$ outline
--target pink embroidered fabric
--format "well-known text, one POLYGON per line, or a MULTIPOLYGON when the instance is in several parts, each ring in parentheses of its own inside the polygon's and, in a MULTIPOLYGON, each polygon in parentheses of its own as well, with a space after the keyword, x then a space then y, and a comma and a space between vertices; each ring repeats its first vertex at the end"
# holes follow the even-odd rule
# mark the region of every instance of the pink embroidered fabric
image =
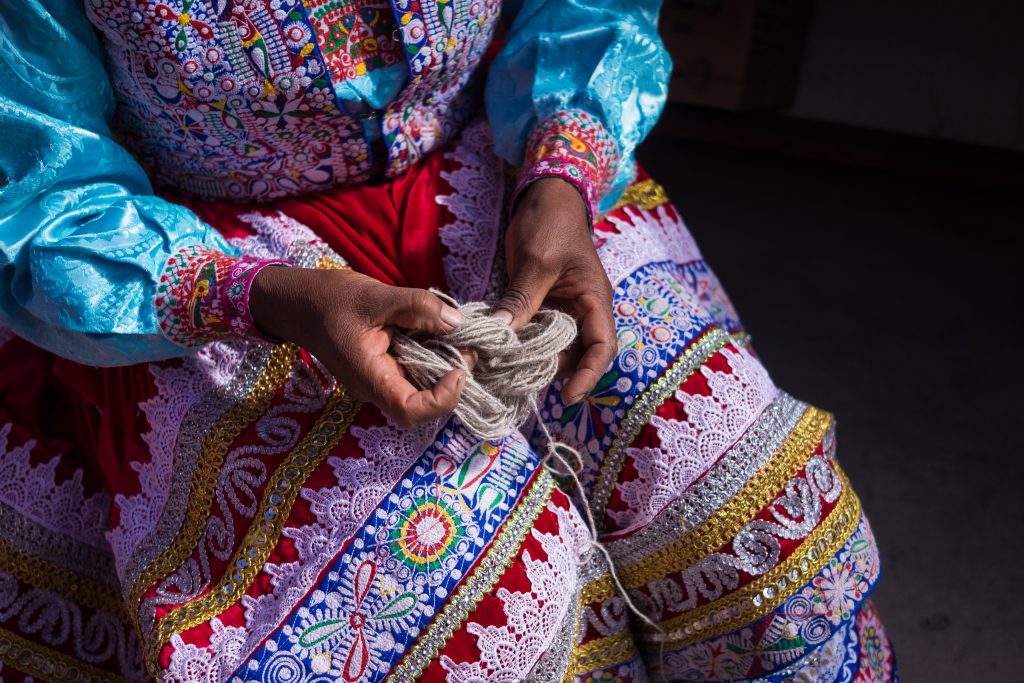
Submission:
POLYGON ((291 262, 280 259, 260 259, 249 256, 235 257, 198 245, 190 245, 173 254, 167 262, 161 275, 154 302, 161 331, 171 340, 183 346, 197 347, 209 342, 233 336, 258 340, 271 341, 256 328, 249 306, 249 294, 255 276, 265 267, 273 265, 291 266, 291 262))
POLYGON ((513 197, 513 203, 528 186, 542 177, 559 177, 575 186, 581 194, 587 206, 591 226, 598 213, 597 207, 602 197, 607 194, 613 181, 620 154, 617 144, 598 119, 581 110, 567 110, 554 114, 535 125, 528 139, 523 167, 513 197))

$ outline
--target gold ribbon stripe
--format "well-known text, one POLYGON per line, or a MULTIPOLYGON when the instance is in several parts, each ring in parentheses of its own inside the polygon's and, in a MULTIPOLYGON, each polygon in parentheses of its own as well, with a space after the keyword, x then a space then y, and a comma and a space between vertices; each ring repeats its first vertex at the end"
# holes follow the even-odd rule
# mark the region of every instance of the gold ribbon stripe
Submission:
POLYGON ((90 609, 112 615, 120 619, 125 619, 127 615, 121 596, 115 589, 100 584, 87 577, 75 573, 65 568, 54 565, 6 542, 0 540, 0 570, 6 571, 20 581, 38 588, 53 592, 90 609))
POLYGON ((738 493, 701 524, 689 532, 682 531, 680 538, 654 551, 646 557, 621 569, 620 576, 626 588, 639 588, 656 579, 662 578, 693 565, 699 560, 717 550, 733 539, 738 532, 776 497, 786 483, 803 468, 823 438, 831 422, 831 414, 809 406, 794 428, 768 462, 749 479, 738 493))
POLYGON ((649 178, 632 184, 624 191, 622 196, 610 210, 599 217, 599 221, 609 214, 626 206, 634 206, 648 210, 669 202, 666 191, 663 186, 649 178))
POLYGON ((804 586, 807 580, 815 576, 846 543, 856 530, 860 520, 861 506, 846 477, 840 472, 843 490, 840 500, 823 523, 814 530, 787 559, 768 572, 749 584, 727 596, 706 604, 679 616, 659 623, 666 633, 651 632, 645 625, 645 639, 656 642, 665 641, 667 647, 676 648, 734 631, 769 614, 804 586))
POLYGON ((358 410, 360 404, 349 397, 343 387, 339 386, 330 397, 316 424, 279 465, 264 490, 259 508, 247 532, 218 583, 202 596, 167 613, 159 622, 147 645, 147 665, 154 676, 158 677, 160 652, 172 636, 206 622, 223 612, 238 601, 252 583, 277 543, 282 529, 303 484, 316 467, 322 463, 331 449, 340 441, 358 410))
POLYGON ((12 668, 40 680, 56 683, 70 681, 81 683, 129 683, 130 679, 99 668, 52 649, 43 646, 4 629, 0 629, 0 661, 12 668))
POLYGON ((296 355, 296 347, 289 344, 276 346, 272 351, 266 367, 250 393, 229 409, 213 426, 205 436, 193 476, 186 514, 179 532, 170 546, 140 574, 133 585, 128 603, 134 620, 138 621, 138 608, 145 590, 165 577, 183 563, 194 551, 207 522, 211 504, 223 461, 229 447, 247 425, 259 418, 267 409, 278 389, 284 384, 296 355))

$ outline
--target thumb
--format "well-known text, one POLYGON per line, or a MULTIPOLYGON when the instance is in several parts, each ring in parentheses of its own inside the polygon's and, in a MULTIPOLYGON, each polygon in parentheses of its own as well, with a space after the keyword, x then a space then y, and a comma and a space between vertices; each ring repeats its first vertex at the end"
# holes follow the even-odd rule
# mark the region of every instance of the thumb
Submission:
POLYGON ((499 302, 494 306, 493 315, 509 323, 512 328, 517 330, 524 326, 534 315, 541 306, 556 279, 555 273, 548 273, 536 267, 522 267, 514 274, 508 287, 499 302))
POLYGON ((465 321, 464 314, 443 302, 440 298, 423 289, 392 287, 392 295, 382 323, 435 334, 447 334, 465 321))

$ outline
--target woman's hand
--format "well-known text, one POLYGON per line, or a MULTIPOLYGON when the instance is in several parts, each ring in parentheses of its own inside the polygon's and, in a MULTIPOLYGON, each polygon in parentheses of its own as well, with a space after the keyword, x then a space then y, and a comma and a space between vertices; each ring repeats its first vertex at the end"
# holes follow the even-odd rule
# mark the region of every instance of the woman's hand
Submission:
POLYGON ((562 400, 568 404, 577 402, 590 392, 609 367, 617 351, 615 324, 612 309, 612 288, 592 241, 584 202, 578 191, 566 181, 556 178, 542 178, 531 185, 521 198, 505 238, 507 265, 510 284, 496 308, 496 315, 505 318, 516 330, 526 324, 544 302, 572 315, 578 322, 582 347, 577 353, 578 363, 570 359, 564 369, 572 372, 562 391, 562 400))
POLYGON ((410 427, 450 413, 457 405, 466 377, 464 370, 456 369, 445 375, 430 390, 417 390, 406 378, 395 358, 388 353, 393 328, 397 327, 434 334, 448 333, 464 320, 462 314, 426 290, 389 286, 350 270, 318 270, 267 266, 256 275, 250 293, 250 309, 257 326, 267 334, 298 344, 317 357, 353 397, 376 405, 402 427, 410 427))

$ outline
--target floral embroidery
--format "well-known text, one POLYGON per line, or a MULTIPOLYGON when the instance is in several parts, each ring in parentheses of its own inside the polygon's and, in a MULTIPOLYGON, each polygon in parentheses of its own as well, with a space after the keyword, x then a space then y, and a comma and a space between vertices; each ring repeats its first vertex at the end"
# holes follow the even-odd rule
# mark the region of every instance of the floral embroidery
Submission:
POLYGON ((838 558, 833 558, 823 569, 820 575, 814 578, 813 585, 817 590, 812 599, 813 608, 816 612, 825 616, 834 624, 849 620, 852 612, 863 599, 869 585, 864 573, 863 563, 850 559, 841 562, 838 558))
POLYGON ((613 181, 619 157, 618 145, 598 119, 581 110, 567 110, 553 115, 537 124, 528 137, 523 167, 514 197, 518 196, 527 186, 541 177, 550 176, 560 177, 577 187, 586 202, 592 224, 597 215, 597 207, 601 199, 608 191, 613 181))
MULTIPOLYGON (((399 64, 403 59, 403 48, 395 29, 394 19, 389 2, 385 0, 307 0, 306 5, 327 65, 336 81, 353 79, 371 71, 399 64)), ((297 43, 308 41, 305 24, 294 22, 286 26, 286 35, 295 37, 297 43)))
POLYGON ((154 302, 161 331, 171 340, 183 346, 194 347, 233 335, 245 338, 266 339, 255 327, 248 305, 249 292, 255 275, 264 267, 271 265, 292 265, 287 261, 276 259, 261 260, 250 257, 233 257, 200 245, 192 245, 179 250, 169 258, 161 275, 154 302))
POLYGON ((260 201, 368 181, 374 164, 362 122, 350 115, 336 98, 337 83, 379 68, 402 64, 403 54, 412 78, 380 117, 388 152, 386 174, 392 178, 457 134, 478 107, 478 100, 468 85, 486 49, 500 13, 500 0, 480 0, 465 3, 395 0, 171 0, 151 4, 123 0, 89 0, 85 12, 104 39, 113 90, 118 98, 117 119, 119 139, 134 152, 155 180, 187 194, 212 199, 260 201), (397 34, 393 19, 400 18, 397 34))

